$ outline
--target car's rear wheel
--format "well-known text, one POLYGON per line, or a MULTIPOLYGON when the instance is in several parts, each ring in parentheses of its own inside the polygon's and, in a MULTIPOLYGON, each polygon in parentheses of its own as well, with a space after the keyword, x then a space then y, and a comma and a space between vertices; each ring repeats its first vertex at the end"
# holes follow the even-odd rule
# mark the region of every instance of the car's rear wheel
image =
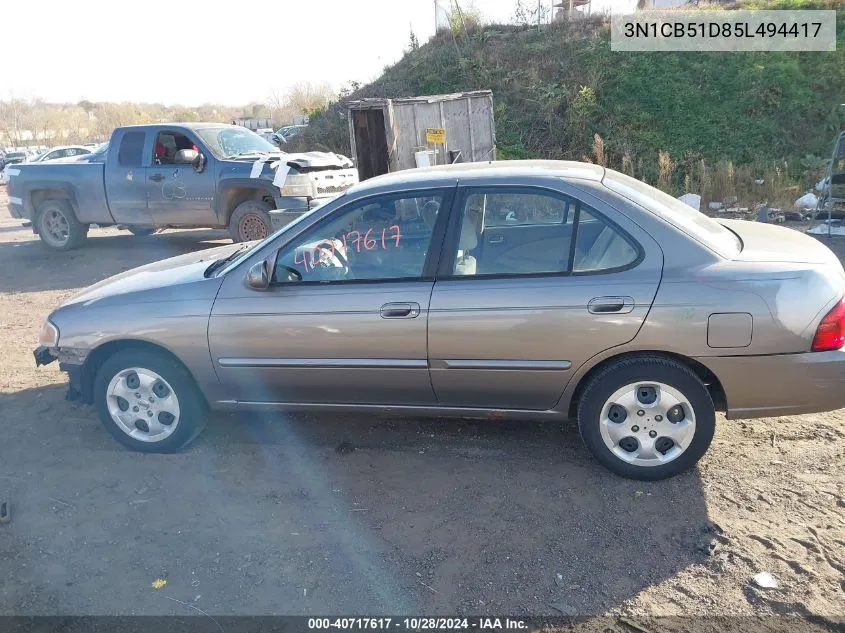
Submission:
POLYGON ((50 199, 42 202, 37 208, 36 226, 39 237, 46 246, 54 250, 64 251, 79 247, 84 243, 88 232, 88 225, 82 223, 77 219, 69 202, 62 199, 50 199))
POLYGON ((266 238, 271 232, 272 221, 269 213, 272 205, 260 200, 250 200, 242 203, 235 208, 230 219, 230 231, 233 241, 240 242, 259 240, 266 238))
POLYGON ((205 426, 207 413, 203 398, 189 373, 177 362, 164 354, 149 350, 134 350, 129 349, 117 353, 106 360, 99 369, 94 379, 94 401, 101 421, 114 438, 133 450, 144 452, 171 452, 179 450, 195 438, 205 426))
POLYGON ((681 363, 660 356, 644 356, 622 359, 604 368, 591 378, 581 396, 578 409, 578 423, 583 440, 596 459, 613 472, 625 477, 643 480, 659 480, 674 476, 692 467, 707 451, 715 431, 715 407, 706 386, 693 371, 681 363))

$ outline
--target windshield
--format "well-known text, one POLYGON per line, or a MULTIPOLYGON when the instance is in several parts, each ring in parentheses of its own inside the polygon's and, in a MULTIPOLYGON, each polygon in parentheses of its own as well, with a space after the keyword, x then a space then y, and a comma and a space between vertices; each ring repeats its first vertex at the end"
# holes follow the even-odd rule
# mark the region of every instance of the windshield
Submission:
POLYGON ((206 143, 213 154, 219 158, 228 158, 242 154, 278 152, 278 148, 257 134, 246 128, 234 127, 223 127, 219 128, 201 128, 194 131, 206 143))
POLYGON ((742 247, 741 242, 735 234, 721 224, 679 200, 645 183, 618 172, 608 169, 602 183, 613 191, 658 216, 723 257, 730 258, 738 254, 742 247))

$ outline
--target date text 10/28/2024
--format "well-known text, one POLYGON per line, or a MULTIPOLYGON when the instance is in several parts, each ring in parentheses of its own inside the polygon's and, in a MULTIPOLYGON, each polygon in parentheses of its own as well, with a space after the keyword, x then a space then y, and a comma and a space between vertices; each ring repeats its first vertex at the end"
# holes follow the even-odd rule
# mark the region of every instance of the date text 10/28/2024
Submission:
POLYGON ((419 617, 401 618, 381 617, 327 618, 309 618, 307 625, 309 630, 379 630, 398 629, 412 631, 474 630, 485 631, 512 630, 523 630, 528 628, 528 624, 520 619, 489 617, 471 618, 419 617))

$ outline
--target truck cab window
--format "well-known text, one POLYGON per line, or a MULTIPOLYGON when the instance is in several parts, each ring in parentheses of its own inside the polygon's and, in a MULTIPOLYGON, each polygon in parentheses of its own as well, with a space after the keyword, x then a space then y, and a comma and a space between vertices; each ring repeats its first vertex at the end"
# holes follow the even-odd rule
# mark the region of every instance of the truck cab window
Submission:
POLYGON ((145 136, 145 132, 127 132, 122 137, 118 153, 118 161, 121 166, 128 167, 140 167, 142 163, 142 158, 145 136))
POLYGON ((177 132, 161 132, 157 135, 154 147, 154 156, 153 163, 157 165, 168 164, 173 164, 177 151, 185 149, 193 149, 198 151, 200 149, 186 136, 177 132))

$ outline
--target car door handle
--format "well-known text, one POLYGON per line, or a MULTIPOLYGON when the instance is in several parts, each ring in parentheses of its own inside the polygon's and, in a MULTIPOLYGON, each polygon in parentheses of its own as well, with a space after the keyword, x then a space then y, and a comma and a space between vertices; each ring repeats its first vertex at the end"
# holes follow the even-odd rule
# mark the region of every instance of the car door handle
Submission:
POLYGON ((620 296, 616 297, 597 297, 589 301, 588 306, 588 311, 593 314, 616 313, 628 313, 632 311, 634 307, 634 298, 626 296, 620 296))
POLYGON ((380 309, 380 314, 382 318, 414 318, 420 315, 420 304, 413 302, 406 303, 388 303, 383 305, 380 309))
POLYGON ((498 234, 494 235, 491 235, 488 240, 489 245, 490 244, 500 244, 504 242, 504 235, 498 234))
POLYGON ((150 176, 150 180, 154 182, 159 182, 165 179, 164 175, 157 173, 150 176))

